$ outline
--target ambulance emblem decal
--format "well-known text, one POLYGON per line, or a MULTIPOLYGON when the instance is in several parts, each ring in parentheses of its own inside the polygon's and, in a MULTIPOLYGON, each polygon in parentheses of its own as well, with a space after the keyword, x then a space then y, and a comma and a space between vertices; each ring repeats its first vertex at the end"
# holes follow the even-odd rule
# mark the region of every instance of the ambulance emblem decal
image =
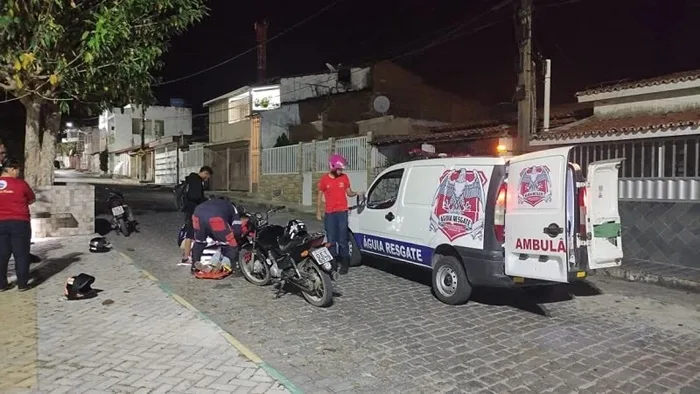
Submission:
POLYGON ((486 198, 485 186, 488 181, 484 171, 461 168, 453 170, 446 170, 440 177, 439 186, 433 199, 429 230, 435 233, 439 230, 451 241, 470 234, 473 239, 483 239, 484 211, 486 198))
POLYGON ((520 182, 518 188, 518 204, 527 204, 533 207, 537 206, 542 202, 552 202, 552 184, 550 174, 550 169, 546 166, 538 166, 525 167, 520 173, 520 182))

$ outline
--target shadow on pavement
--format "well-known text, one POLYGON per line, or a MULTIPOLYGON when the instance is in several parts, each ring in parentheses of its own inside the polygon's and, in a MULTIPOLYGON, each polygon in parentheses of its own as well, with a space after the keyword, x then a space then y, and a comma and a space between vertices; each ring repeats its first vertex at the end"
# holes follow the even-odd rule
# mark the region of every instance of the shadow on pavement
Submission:
POLYGON ((80 260, 80 256, 84 253, 73 252, 61 257, 48 259, 41 266, 31 273, 31 277, 33 278, 33 282, 32 287, 36 287, 58 273, 60 273, 72 264, 80 260))
MULTIPOLYGON (((476 302, 481 304, 499 306, 508 306, 539 315, 544 316, 550 316, 544 305, 551 303, 563 302, 572 300, 574 296, 593 296, 602 294, 602 291, 593 284, 587 281, 570 284, 560 284, 526 289, 522 288, 475 288, 469 302, 476 302)), ((428 269, 407 264, 395 263, 382 259, 363 256, 363 265, 430 287, 432 283, 431 273, 428 269)))

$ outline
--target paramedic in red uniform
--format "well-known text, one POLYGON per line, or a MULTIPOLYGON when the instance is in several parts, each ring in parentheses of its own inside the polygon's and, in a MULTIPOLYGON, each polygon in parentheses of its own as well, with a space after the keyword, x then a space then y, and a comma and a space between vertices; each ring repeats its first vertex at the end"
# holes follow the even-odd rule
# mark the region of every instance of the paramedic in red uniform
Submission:
POLYGON ((215 198, 204 202, 198 205, 195 209, 192 218, 194 233, 194 245, 192 249, 192 271, 201 269, 200 263, 203 252, 207 244, 208 237, 227 246, 221 247, 221 253, 230 260, 232 269, 232 274, 238 276, 240 273, 236 267, 238 263, 239 248, 239 242, 246 234, 248 230, 246 225, 242 223, 241 218, 237 210, 227 199, 215 198))
POLYGON ((333 154, 329 160, 329 173, 323 175, 319 182, 319 191, 317 201, 317 220, 321 220, 321 212, 322 196, 325 201, 324 229, 326 233, 328 242, 332 244, 330 251, 335 258, 339 265, 339 274, 347 274, 349 265, 348 212, 347 197, 352 197, 363 194, 351 191, 349 178, 343 171, 347 165, 346 159, 342 155, 333 154))
POLYGON ((0 177, 0 291, 4 291, 10 288, 7 275, 10 256, 14 256, 17 278, 16 285, 20 291, 28 290, 31 235, 30 212, 29 207, 35 200, 35 194, 27 183, 23 180, 18 178, 21 168, 20 161, 12 159, 7 159, 3 162, 0 177))

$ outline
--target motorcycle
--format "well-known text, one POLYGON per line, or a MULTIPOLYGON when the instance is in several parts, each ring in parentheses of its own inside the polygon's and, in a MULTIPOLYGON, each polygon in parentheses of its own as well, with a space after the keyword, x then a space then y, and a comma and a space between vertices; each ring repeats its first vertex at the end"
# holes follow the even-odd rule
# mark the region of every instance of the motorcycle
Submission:
POLYGON ((323 232, 305 234, 292 240, 284 239, 284 226, 269 224, 269 216, 286 207, 282 206, 270 209, 264 215, 258 212, 250 216, 248 225, 252 235, 248 237, 247 243, 242 245, 239 256, 239 266, 244 277, 251 283, 258 286, 264 286, 269 284, 273 281, 279 282, 278 298, 282 293, 284 285, 288 283, 300 289, 306 301, 317 307, 328 307, 333 301, 333 281, 337 280, 338 276, 333 257, 328 249, 330 245, 324 242, 325 236, 323 232))
POLYGON ((123 234, 126 238, 133 232, 138 232, 138 224, 133 217, 130 207, 125 202, 123 194, 117 190, 109 189, 109 193, 107 201, 109 207, 111 211, 112 217, 111 225, 112 229, 123 234))

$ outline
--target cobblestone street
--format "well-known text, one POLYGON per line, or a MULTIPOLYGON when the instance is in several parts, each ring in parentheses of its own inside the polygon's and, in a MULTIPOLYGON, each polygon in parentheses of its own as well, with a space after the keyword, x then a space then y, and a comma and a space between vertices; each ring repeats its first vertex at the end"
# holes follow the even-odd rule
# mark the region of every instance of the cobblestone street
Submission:
POLYGON ((87 252, 88 236, 51 240, 53 247, 50 251, 37 247, 44 262, 38 272, 38 286, 25 294, 13 290, 0 294, 0 331, 2 335, 0 342, 0 392, 77 393, 83 392, 100 393, 283 393, 287 391, 260 367, 241 355, 226 339, 223 332, 216 325, 197 316, 196 312, 185 308, 168 295, 117 252, 95 255, 87 252), (62 296, 66 277, 86 272, 96 277, 93 287, 101 290, 95 298, 69 302, 62 296))
MULTIPOLYGON (((337 283, 341 295, 329 310, 310 307, 301 297, 293 294, 274 300, 272 288, 258 288, 238 278, 219 281, 196 281, 189 276, 186 268, 176 267, 180 254, 175 242, 182 214, 162 208, 172 203, 169 193, 147 190, 127 192, 127 200, 135 206, 143 231, 128 238, 110 236, 119 248, 234 335, 307 393, 373 392, 434 393, 440 392, 627 393, 700 392, 700 295, 600 277, 591 277, 590 286, 567 287, 548 299, 534 299, 521 292, 479 290, 468 305, 457 307, 443 305, 431 295, 428 274, 409 267, 375 263, 354 269, 337 283)), ((319 223, 304 217, 312 230, 319 229, 319 223)), ((282 213, 275 220, 286 221, 291 215, 282 213)))

